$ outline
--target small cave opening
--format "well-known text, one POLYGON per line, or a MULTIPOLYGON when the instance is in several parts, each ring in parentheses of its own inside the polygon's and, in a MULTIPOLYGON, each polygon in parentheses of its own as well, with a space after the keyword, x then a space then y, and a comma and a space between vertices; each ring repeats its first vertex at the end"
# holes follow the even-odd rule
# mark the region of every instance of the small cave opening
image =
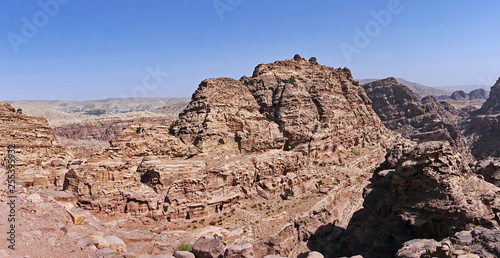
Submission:
POLYGON ((145 173, 141 175, 141 182, 145 184, 155 185, 158 184, 162 184, 160 179, 160 173, 152 169, 148 169, 145 173))

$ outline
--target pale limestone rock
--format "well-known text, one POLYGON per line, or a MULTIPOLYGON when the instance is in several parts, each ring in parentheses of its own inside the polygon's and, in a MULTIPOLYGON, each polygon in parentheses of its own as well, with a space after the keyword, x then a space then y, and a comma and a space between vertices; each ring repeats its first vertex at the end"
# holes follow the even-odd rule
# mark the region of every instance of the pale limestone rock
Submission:
POLYGON ((70 215, 74 224, 77 225, 82 225, 86 217, 80 210, 76 209, 70 209, 72 210, 67 210, 67 211, 70 215))
POLYGON ((122 253, 126 253, 127 252, 126 245, 120 238, 110 235, 112 236, 105 236, 104 238, 108 244, 110 249, 112 249, 122 253))

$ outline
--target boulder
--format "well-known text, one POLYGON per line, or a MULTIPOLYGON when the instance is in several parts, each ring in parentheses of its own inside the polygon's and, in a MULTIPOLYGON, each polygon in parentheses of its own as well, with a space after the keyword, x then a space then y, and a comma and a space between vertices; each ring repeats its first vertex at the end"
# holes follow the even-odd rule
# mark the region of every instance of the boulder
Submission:
POLYGON ((173 257, 178 258, 195 258, 195 255, 193 253, 186 251, 176 251, 173 255, 173 257))
POLYGON ((77 225, 82 225, 86 217, 85 216, 83 212, 79 210, 75 209, 69 209, 71 210, 67 210, 67 211, 70 215, 74 224, 77 225))
POLYGON ((225 249, 224 245, 220 239, 216 237, 202 237, 197 240, 193 246, 193 252, 196 257, 197 258, 218 258, 224 254, 225 249))
POLYGON ((108 244, 110 249, 113 249, 117 251, 122 253, 126 253, 127 252, 126 247, 126 245, 123 240, 115 236, 109 235, 111 236, 105 236, 104 239, 106 240, 108 244))
POLYGON ((225 254, 224 255, 225 258, 253 258, 254 256, 254 252, 253 245, 252 245, 248 243, 244 243, 246 244, 241 244, 229 246, 226 250, 225 254))
POLYGON ((316 251, 311 251, 313 252, 309 252, 307 256, 307 258, 324 258, 324 256, 320 253, 316 251))

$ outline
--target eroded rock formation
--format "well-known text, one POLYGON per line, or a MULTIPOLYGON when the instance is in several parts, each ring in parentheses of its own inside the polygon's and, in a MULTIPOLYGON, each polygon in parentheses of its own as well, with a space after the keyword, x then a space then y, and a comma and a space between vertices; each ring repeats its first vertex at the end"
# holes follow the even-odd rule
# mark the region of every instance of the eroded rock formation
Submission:
POLYGON ((472 134, 475 140, 472 147, 472 153, 476 158, 481 159, 489 156, 500 157, 500 77, 491 89, 490 96, 480 109, 474 112, 468 134, 472 134))
POLYGON ((451 145, 459 150, 467 157, 470 156, 467 143, 460 129, 459 123, 467 114, 456 109, 444 101, 438 101, 432 96, 428 96, 421 99, 406 86, 398 83, 395 78, 389 78, 365 84, 363 86, 373 103, 373 108, 383 122, 386 127, 400 133, 405 137, 420 142, 442 140, 447 140, 451 145))
POLYGON ((71 162, 63 187, 80 195, 79 206, 97 213, 113 215, 123 213, 135 216, 145 216, 167 221, 192 220, 236 210, 244 203, 259 201, 281 201, 280 196, 301 195, 314 197, 320 203, 310 212, 305 212, 296 218, 298 227, 287 218, 287 213, 270 216, 265 223, 269 228, 251 225, 252 232, 258 240, 254 240, 256 255, 266 255, 272 242, 272 253, 283 255, 307 251, 306 241, 323 222, 346 226, 354 211, 361 207, 362 200, 361 191, 368 178, 366 171, 382 161, 387 147, 404 139, 386 128, 372 109, 370 100, 347 69, 335 69, 319 65, 315 59, 307 61, 297 56, 293 59, 257 66, 252 77, 243 77, 240 81, 227 78, 209 79, 202 82, 186 108, 170 127, 154 125, 134 125, 124 130, 111 143, 111 147, 94 154, 90 159, 71 162), (325 175, 336 175, 331 179, 325 175))
POLYGON ((174 123, 172 127, 173 134, 177 136, 185 143, 197 147, 202 153, 217 148, 223 148, 245 152, 262 151, 272 149, 282 149, 285 140, 276 123, 269 123, 258 110, 258 106, 250 91, 239 81, 229 78, 207 79, 200 84, 198 89, 193 95, 192 100, 174 123))
POLYGON ((15 183, 27 186, 35 185, 62 184, 61 175, 63 177, 67 162, 74 157, 69 148, 61 145, 57 141, 53 131, 46 119, 39 117, 29 115, 19 110, 15 110, 10 104, 4 102, 0 102, 0 132, 2 132, 0 139, 0 158, 4 167, 6 167, 7 149, 10 146, 15 146, 15 155, 17 178, 15 183))
POLYGON ((392 257, 405 242, 417 238, 441 239, 472 226, 480 226, 495 230, 499 230, 499 222, 496 213, 500 210, 499 188, 485 181, 472 173, 471 169, 461 160, 461 155, 454 150, 447 142, 424 142, 404 154, 399 160, 394 170, 381 170, 374 175, 372 182, 365 190, 365 196, 364 207, 354 215, 348 226, 342 234, 330 235, 333 240, 330 249, 326 248, 320 251, 331 254, 338 252, 349 255, 360 254, 370 257, 392 257))

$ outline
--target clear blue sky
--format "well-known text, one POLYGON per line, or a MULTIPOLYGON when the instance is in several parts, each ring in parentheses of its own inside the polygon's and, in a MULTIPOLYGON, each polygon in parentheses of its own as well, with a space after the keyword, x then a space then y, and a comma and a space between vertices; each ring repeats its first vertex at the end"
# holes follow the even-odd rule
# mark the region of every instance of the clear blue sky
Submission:
POLYGON ((189 0, 175 1, 153 0, 72 0, 65 4, 50 0, 40 0, 50 4, 47 12, 38 0, 0 0, 0 100, 37 99, 81 100, 131 96, 163 97, 178 96, 190 96, 202 79, 225 76, 238 79, 243 75, 250 76, 256 64, 292 58, 296 52, 306 58, 316 55, 319 63, 334 67, 349 67, 356 79, 395 76, 432 86, 493 83, 500 74, 500 20, 498 16, 500 2, 495 0, 473 1, 399 0, 398 12, 392 13, 388 24, 379 23, 372 13, 389 12, 389 0, 342 1, 254 0, 189 0), (356 44, 357 28, 365 34, 367 25, 372 29, 369 43, 356 44), (348 45, 358 50, 347 57, 341 47, 348 45), (148 70, 160 70, 159 81, 155 80, 148 70), (35 26, 37 32, 29 31, 30 25, 35 26), (214 1, 221 9, 214 9, 214 1))

